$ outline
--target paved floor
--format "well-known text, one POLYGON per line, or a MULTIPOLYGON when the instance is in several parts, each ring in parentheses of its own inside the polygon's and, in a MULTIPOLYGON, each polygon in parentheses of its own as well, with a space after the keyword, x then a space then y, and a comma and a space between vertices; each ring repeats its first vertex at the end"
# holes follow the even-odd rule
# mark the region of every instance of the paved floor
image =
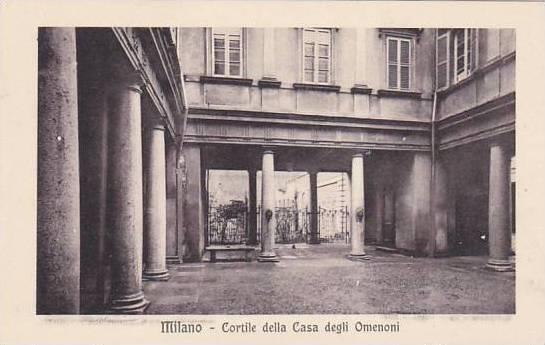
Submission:
POLYGON ((499 273, 485 270, 486 257, 415 258, 379 251, 371 247, 366 250, 371 256, 371 260, 364 262, 354 262, 344 258, 349 249, 346 245, 321 244, 299 248, 283 247, 277 250, 281 261, 277 263, 240 262, 194 263, 169 266, 172 278, 167 282, 145 282, 144 289, 147 297, 152 303, 146 313, 153 314, 376 314, 389 313, 448 314, 515 313, 515 272, 499 273))

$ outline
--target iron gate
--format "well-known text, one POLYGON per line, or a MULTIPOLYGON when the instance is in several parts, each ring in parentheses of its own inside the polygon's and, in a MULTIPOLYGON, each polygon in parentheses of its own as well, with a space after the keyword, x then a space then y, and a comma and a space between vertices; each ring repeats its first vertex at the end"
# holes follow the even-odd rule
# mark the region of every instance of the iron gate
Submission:
MULTIPOLYGON (((275 218, 276 222, 275 237, 275 243, 284 244, 289 244, 305 242, 309 242, 310 238, 310 231, 311 213, 308 208, 300 209, 288 206, 275 207, 275 218)), ((350 224, 348 206, 338 209, 331 209, 319 208, 317 216, 317 235, 321 242, 342 242, 347 243, 349 239, 349 228, 350 224)), ((261 236, 261 207, 257 206, 257 238, 259 243, 261 236)))
POLYGON ((341 242, 348 243, 349 237, 349 214, 348 207, 346 206, 336 209, 331 209, 319 208, 318 217, 318 228, 320 236, 320 242, 341 242))
POLYGON ((208 245, 222 245, 241 244, 246 243, 248 236, 247 207, 245 203, 231 203, 231 204, 209 207, 208 214, 208 245))

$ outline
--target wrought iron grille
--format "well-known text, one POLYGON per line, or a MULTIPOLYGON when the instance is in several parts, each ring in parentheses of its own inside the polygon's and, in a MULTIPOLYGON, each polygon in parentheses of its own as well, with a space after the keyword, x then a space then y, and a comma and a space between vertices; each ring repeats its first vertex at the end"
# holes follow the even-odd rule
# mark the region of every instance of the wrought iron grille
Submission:
POLYGON ((349 214, 348 207, 346 206, 338 209, 331 209, 319 208, 318 219, 318 227, 320 235, 320 242, 343 242, 347 243, 349 236, 348 227, 349 229, 349 214))
MULTIPOLYGON (((308 208, 300 209, 290 206, 280 206, 275 208, 275 219, 276 223, 275 236, 275 243, 284 244, 307 242, 310 240, 310 233, 311 213, 308 208)), ((321 242, 343 242, 348 243, 349 239, 349 229, 350 223, 348 207, 337 209, 331 209, 319 208, 317 216, 317 232, 321 242)), ((257 239, 259 243, 261 239, 261 207, 257 206, 257 239)))
POLYGON ((248 237, 247 208, 246 204, 242 203, 232 203, 234 204, 221 205, 214 207, 209 207, 208 218, 208 245, 218 245, 241 244, 246 243, 248 237))

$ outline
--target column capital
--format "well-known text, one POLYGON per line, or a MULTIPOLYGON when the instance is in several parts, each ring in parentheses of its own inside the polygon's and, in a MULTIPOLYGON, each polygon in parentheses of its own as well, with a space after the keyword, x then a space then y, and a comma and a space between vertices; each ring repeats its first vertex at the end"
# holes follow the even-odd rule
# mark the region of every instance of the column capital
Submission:
POLYGON ((372 152, 368 149, 363 149, 365 150, 361 150, 355 151, 353 152, 352 157, 361 157, 370 156, 372 152))
POLYGON ((143 121, 144 123, 144 128, 147 130, 156 130, 165 131, 166 126, 165 123, 164 119, 160 116, 154 115, 148 117, 143 121))
POLYGON ((115 74, 112 76, 108 84, 110 90, 119 90, 128 89, 142 94, 144 88, 147 84, 142 73, 138 70, 122 74, 124 75, 115 74))
POLYGON ((274 154, 275 152, 276 147, 272 146, 264 146, 262 147, 263 153, 264 154, 274 154))

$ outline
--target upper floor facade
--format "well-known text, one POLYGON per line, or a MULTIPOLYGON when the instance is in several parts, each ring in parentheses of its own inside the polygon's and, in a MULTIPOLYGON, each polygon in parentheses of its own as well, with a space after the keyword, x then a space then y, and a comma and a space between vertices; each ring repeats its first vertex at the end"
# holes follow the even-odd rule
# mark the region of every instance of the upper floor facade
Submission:
POLYGON ((468 108, 497 96, 514 91, 514 54, 515 50, 514 29, 467 29, 319 28, 182 28, 180 32, 181 54, 190 105, 196 107, 219 108, 235 108, 241 110, 346 116, 400 120, 425 121, 431 118, 433 93, 437 89, 442 97, 438 117, 451 115, 460 110, 460 95, 468 108), (478 96, 466 89, 475 89, 479 83, 483 90, 478 96))
POLYGON ((440 133, 451 146, 461 137, 475 134, 478 140, 483 132, 514 131, 515 55, 515 29, 454 28, 446 29, 424 28, 217 28, 194 27, 178 29, 178 39, 189 108, 188 141, 224 143, 228 136, 261 144, 275 144, 295 142, 313 146, 325 142, 332 147, 340 143, 353 147, 397 148, 423 150, 430 146, 429 122, 437 122, 440 133), (499 107, 510 109, 495 118, 483 116, 469 124, 458 120, 473 112, 480 115, 499 107), (468 132, 466 125, 475 127, 468 132))

